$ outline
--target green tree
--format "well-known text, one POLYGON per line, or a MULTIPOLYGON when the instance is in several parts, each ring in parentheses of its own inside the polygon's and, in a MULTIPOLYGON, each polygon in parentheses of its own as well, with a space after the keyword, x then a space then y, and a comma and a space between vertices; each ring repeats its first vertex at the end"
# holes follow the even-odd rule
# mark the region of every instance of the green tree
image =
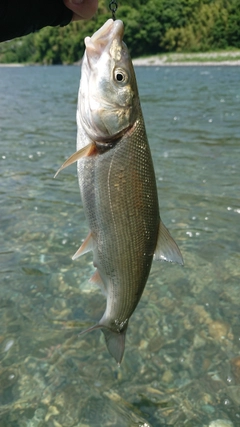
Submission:
POLYGON ((227 40, 228 46, 232 46, 235 47, 240 48, 240 0, 236 0, 230 5, 229 10, 228 23, 227 36, 227 40))
MULTIPOLYGON (((119 0, 117 14, 117 19, 122 19, 125 26, 125 32, 124 39, 133 57, 171 51, 205 51, 210 49, 236 47, 240 48, 240 0, 119 0)), ((66 64, 78 61, 82 56, 85 48, 83 39, 88 35, 92 35, 111 15, 109 8, 109 0, 99 0, 98 14, 91 20, 75 22, 65 27, 47 27, 36 33, 14 40, 0 44, 0 62, 36 62, 46 64, 66 64)))

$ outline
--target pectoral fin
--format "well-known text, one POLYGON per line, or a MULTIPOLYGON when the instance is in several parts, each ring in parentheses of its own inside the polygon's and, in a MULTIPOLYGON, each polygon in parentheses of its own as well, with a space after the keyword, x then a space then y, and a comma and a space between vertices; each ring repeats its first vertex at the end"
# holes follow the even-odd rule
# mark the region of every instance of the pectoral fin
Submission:
POLYGON ((180 251, 176 243, 165 226, 161 220, 160 221, 157 244, 154 255, 154 259, 157 260, 164 260, 170 262, 178 263, 182 265, 183 265, 183 259, 180 251))
POLYGON ((91 143, 84 147, 79 150, 70 156, 62 165, 58 170, 54 176, 55 179, 57 175, 58 175, 60 171, 74 163, 78 160, 83 157, 86 157, 92 155, 96 152, 96 148, 95 143, 91 142, 91 143))

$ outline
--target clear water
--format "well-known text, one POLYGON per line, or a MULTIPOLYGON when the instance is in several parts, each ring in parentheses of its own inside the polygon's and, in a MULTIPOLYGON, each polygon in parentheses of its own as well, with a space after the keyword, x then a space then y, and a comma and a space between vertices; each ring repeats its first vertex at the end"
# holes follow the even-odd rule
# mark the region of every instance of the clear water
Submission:
POLYGON ((184 267, 161 263, 154 263, 144 294, 129 324, 125 355, 120 370, 108 353, 100 331, 78 338, 78 332, 98 320, 104 311, 105 301, 98 290, 87 282, 93 271, 91 253, 74 262, 70 259, 87 233, 78 187, 75 166, 67 169, 54 180, 53 175, 66 158, 75 150, 76 129, 75 116, 80 71, 78 67, 25 67, 21 68, 0 68, 0 225, 0 427, 78 427, 83 426, 150 427, 176 426, 199 427, 208 426, 215 420, 230 421, 223 426, 240 426, 240 197, 240 88, 239 67, 195 67, 137 68, 137 75, 144 114, 155 165, 162 219, 180 246, 185 262, 184 267))

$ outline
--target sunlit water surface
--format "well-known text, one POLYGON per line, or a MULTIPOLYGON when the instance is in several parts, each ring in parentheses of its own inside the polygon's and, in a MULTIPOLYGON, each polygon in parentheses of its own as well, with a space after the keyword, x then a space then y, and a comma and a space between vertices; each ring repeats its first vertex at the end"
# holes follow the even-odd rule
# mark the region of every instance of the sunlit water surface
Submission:
POLYGON ((53 180, 54 173, 67 157, 74 152, 76 135, 75 114, 80 71, 78 67, 24 67, 20 68, 0 68, 0 220, 0 427, 78 427, 82 426, 151 427, 175 426, 199 427, 208 426, 216 420, 225 420, 225 424, 212 424, 226 427, 240 426, 240 218, 240 70, 236 67, 193 67, 137 68, 137 75, 143 110, 155 167, 162 218, 181 248, 185 263, 184 267, 163 263, 154 263, 144 294, 129 324, 124 358, 120 369, 108 353, 102 334, 98 331, 79 337, 78 332, 99 320, 105 308, 105 300, 100 291, 88 282, 93 270, 91 253, 73 262, 71 258, 88 232, 80 199, 75 166, 70 167, 53 180))

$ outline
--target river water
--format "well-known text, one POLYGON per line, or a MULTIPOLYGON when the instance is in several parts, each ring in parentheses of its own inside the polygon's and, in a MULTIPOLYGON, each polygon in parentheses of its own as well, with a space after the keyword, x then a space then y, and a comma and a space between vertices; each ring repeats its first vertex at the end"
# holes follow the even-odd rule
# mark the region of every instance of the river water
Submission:
POLYGON ((240 90, 239 67, 140 67, 136 70, 144 115, 155 167, 162 219, 178 243, 184 257, 185 267, 155 261, 142 298, 129 324, 124 358, 120 369, 108 353, 102 334, 98 331, 79 337, 79 331, 94 324, 104 312, 105 300, 100 291, 88 282, 93 270, 91 253, 73 262, 71 258, 88 232, 80 199, 75 166, 69 167, 54 180, 53 176, 65 159, 75 151, 76 130, 75 115, 80 71, 78 67, 0 67, 0 225, 0 427, 92 427, 96 426, 137 427, 163 427, 168 425, 194 427, 240 426, 240 196, 240 90))

